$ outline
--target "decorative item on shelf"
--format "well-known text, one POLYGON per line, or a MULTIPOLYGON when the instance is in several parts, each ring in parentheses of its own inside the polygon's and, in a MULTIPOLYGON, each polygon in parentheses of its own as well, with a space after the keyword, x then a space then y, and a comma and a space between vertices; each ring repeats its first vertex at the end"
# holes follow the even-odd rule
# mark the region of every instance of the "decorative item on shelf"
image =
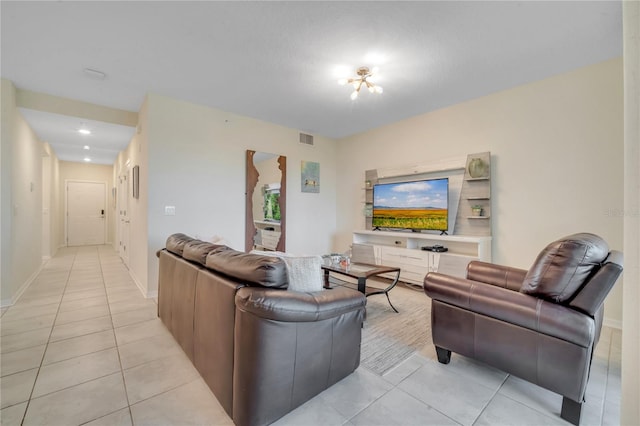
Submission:
POLYGON ((471 207, 473 216, 482 216, 483 210, 482 206, 480 205, 475 205, 471 207))
POLYGON ((367 204, 364 206, 364 210, 363 212, 365 217, 372 217, 373 215, 373 205, 371 204, 367 204))
POLYGON ((365 183, 365 187, 366 189, 370 189, 372 187, 371 182, 370 180, 366 180, 365 183))
POLYGON ((489 165, 481 158, 477 157, 472 159, 469 163, 468 168, 469 175, 473 178, 485 178, 489 176, 489 165))

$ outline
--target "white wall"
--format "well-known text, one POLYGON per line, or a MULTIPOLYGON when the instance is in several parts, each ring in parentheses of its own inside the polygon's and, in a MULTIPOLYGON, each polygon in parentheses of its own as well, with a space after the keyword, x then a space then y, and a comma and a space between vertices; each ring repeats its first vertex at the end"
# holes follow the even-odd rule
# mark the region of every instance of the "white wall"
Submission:
MULTIPOLYGON (((347 138, 338 143, 338 180, 341 184, 338 192, 337 219, 339 234, 335 244, 341 249, 350 243, 352 230, 365 228, 361 201, 365 170, 369 169, 421 163, 478 152, 492 151, 492 200, 493 258, 495 262, 528 269, 539 251, 551 241, 574 232, 593 232, 605 238, 613 249, 622 250, 623 172, 623 132, 622 59, 615 59, 432 112, 347 138)), ((621 306, 622 285, 618 284, 606 302, 605 315, 610 324, 620 326, 622 317, 621 306)))
MULTIPOLYGON (((110 196, 113 185, 113 166, 63 161, 59 161, 59 165, 58 188, 59 204, 62 208, 62 213, 66 212, 66 182, 70 180, 73 181, 104 182, 107 190, 106 209, 106 218, 107 224, 106 239, 106 243, 112 243, 115 238, 115 222, 114 218, 115 214, 114 210, 110 208, 110 196)), ((58 218, 57 227, 57 232, 63 236, 61 243, 66 246, 65 214, 61 214, 58 218)))
POLYGON ((14 303, 39 271, 42 263, 41 247, 42 231, 42 163, 43 147, 16 107, 15 100, 16 89, 12 83, 3 79, 2 84, 2 200, 1 215, 2 243, 2 280, 0 288, 2 306, 14 303))
MULTIPOLYGON (((335 231, 336 179, 336 142, 317 136, 313 147, 300 144, 297 130, 150 93, 140 114, 141 135, 147 142, 141 145, 141 204, 148 202, 148 238, 144 243, 146 258, 145 271, 140 264, 132 263, 131 270, 147 290, 147 295, 152 296, 157 290, 158 263, 154 252, 164 246, 167 237, 173 233, 182 232, 206 240, 215 235, 223 236, 235 249, 244 250, 245 186, 245 153, 247 149, 285 155, 287 159, 287 251, 301 253, 325 253, 331 250, 332 237, 335 231), (301 193, 300 176, 300 164, 302 160, 319 162, 321 166, 321 190, 319 194, 301 193), (164 216, 164 206, 176 206, 176 216, 164 216)), ((132 237, 132 244, 141 244, 142 233, 132 237)), ((138 218, 136 226, 144 227, 144 219, 138 218)))

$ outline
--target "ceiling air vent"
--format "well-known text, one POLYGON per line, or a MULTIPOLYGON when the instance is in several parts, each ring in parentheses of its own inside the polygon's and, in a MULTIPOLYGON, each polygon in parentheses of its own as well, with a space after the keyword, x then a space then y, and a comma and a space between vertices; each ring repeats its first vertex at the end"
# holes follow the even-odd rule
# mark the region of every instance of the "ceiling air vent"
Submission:
POLYGON ((299 142, 302 144, 313 146, 314 145, 313 136, 308 134, 300 133, 300 137, 299 142))

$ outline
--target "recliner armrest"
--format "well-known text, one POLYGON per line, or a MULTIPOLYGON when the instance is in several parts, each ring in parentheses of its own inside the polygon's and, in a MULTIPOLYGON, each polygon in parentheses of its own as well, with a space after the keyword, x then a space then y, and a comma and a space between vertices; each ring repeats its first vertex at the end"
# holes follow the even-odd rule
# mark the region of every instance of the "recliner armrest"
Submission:
POLYGON ((366 297, 360 292, 346 288, 337 288, 315 292, 298 292, 274 289, 253 287, 245 287, 237 291, 235 298, 236 308, 249 312, 261 318, 287 322, 311 322, 335 317, 345 313, 364 308, 366 304, 366 297))
POLYGON ((484 283, 437 273, 428 273, 424 281, 424 291, 431 298, 460 308, 516 325, 570 342, 583 347, 587 347, 595 340, 595 323, 593 318, 565 306, 546 301, 542 299, 507 289, 484 283))
POLYGON ((526 275, 528 271, 521 269, 478 261, 471 261, 467 267, 467 279, 481 282, 517 291, 519 291, 526 275))

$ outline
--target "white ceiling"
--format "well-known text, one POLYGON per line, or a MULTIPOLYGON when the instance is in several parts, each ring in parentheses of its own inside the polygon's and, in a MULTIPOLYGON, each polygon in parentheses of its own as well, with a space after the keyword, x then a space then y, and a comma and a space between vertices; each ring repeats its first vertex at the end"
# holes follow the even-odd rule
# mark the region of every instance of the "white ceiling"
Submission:
MULTIPOLYGON (((137 112, 147 92, 153 92, 299 129, 304 132, 338 138, 371 129, 395 121, 622 55, 621 1, 443 2, 173 2, 153 1, 125 2, 1 2, 2 77, 13 81, 16 87, 137 112), (337 85, 337 78, 352 76, 358 66, 379 66, 377 82, 384 87, 383 95, 364 93, 355 101, 349 100, 350 88, 337 85), (84 77, 83 68, 97 69, 108 75, 104 81, 84 77)), ((47 130, 35 114, 25 113, 38 134, 47 130)))
POLYGON ((84 161, 85 158, 89 158, 91 163, 100 164, 113 164, 119 152, 126 148, 135 132, 135 128, 127 126, 39 111, 24 108, 20 108, 21 113, 41 140, 47 141, 54 149, 59 159, 66 161, 84 161), (89 130, 91 134, 82 134, 77 131, 81 129, 89 130), (85 146, 89 147, 88 151, 85 146))

